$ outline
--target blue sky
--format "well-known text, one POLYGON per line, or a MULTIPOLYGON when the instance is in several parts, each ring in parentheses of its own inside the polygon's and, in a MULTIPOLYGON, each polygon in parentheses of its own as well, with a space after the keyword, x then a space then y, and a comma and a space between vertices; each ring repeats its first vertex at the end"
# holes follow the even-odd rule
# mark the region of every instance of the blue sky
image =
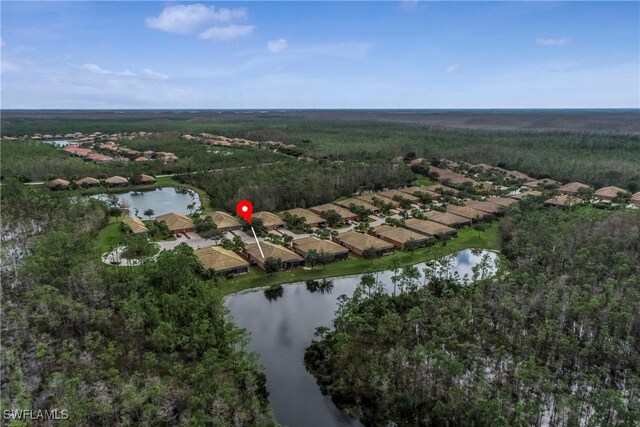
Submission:
POLYGON ((2 108, 486 108, 640 108, 640 2, 149 2, 1 2, 2 108))

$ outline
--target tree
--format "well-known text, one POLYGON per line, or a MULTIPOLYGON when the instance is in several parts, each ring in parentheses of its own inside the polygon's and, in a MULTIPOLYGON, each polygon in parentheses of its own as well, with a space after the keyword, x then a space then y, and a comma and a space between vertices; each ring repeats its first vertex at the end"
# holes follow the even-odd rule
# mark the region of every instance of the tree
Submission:
POLYGON ((420 247, 420 242, 412 238, 409 239, 409 240, 405 242, 404 247, 405 250, 409 251, 413 254, 414 251, 420 247))
POLYGON ((369 224, 370 223, 364 222, 359 222, 354 229, 354 231, 361 233, 365 233, 366 234, 371 228, 369 224))
POLYGON ((305 260, 305 264, 313 268, 314 267, 318 264, 319 260, 319 256, 318 251, 314 249, 311 249, 307 251, 306 259, 305 260))
POLYGON ((150 218, 155 215, 155 213, 153 209, 149 208, 150 209, 146 209, 143 213, 147 218, 148 220, 152 219, 150 218))
POLYGON ((265 269, 266 273, 273 273, 278 271, 281 270, 282 266, 282 260, 279 258, 269 257, 265 259, 264 264, 265 269))
POLYGON ((342 222, 342 217, 333 209, 331 209, 326 211, 322 211, 320 216, 326 220, 329 227, 334 227, 339 226, 342 222))

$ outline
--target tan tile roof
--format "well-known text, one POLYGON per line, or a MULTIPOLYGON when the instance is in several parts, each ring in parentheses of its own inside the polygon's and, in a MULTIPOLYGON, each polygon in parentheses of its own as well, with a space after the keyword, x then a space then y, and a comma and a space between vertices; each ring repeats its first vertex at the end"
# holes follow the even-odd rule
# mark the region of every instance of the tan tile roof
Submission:
POLYGON ((631 196, 630 201, 632 203, 640 203, 640 192, 637 192, 631 196))
POLYGON ((264 227, 271 227, 284 226, 285 222, 279 217, 275 214, 265 211, 259 211, 261 212, 256 212, 252 214, 252 219, 258 218, 258 219, 262 220, 264 227))
POLYGON ((528 196, 537 197, 542 195, 543 193, 537 190, 530 190, 528 191, 511 195, 508 197, 518 200, 520 200, 528 196))
POLYGON ((438 180, 442 182, 446 180, 454 184, 462 184, 466 182, 471 182, 475 186, 477 183, 472 179, 464 176, 447 169, 437 168, 439 167, 430 166, 429 168, 430 172, 434 172, 439 175, 438 180))
POLYGON ((386 204, 389 203, 393 205, 395 207, 399 206, 399 203, 390 198, 389 198, 378 193, 369 193, 365 194, 359 195, 355 197, 356 199, 361 200, 365 202, 375 206, 372 199, 377 198, 381 200, 386 204))
POLYGON ((105 181, 105 183, 110 184, 118 184, 127 183, 129 182, 128 179, 120 176, 114 176, 107 178, 105 181))
POLYGON ((209 212, 201 214, 200 218, 204 219, 210 216, 218 228, 226 228, 237 227, 241 224, 231 215, 227 213, 219 211, 212 211, 214 212, 209 212))
POLYGON ((569 207, 585 203, 584 201, 578 198, 571 195, 563 195, 565 194, 555 197, 551 198, 544 201, 545 204, 550 205, 561 206, 565 206, 569 207))
POLYGON ((265 257, 263 258, 258 247, 257 243, 250 243, 245 246, 245 250, 254 258, 262 262, 271 257, 276 259, 280 258, 282 262, 297 261, 303 260, 303 258, 294 252, 282 246, 265 241, 261 241, 260 245, 264 253, 265 257))
POLYGON ((141 174, 140 177, 140 182, 144 182, 142 183, 149 182, 156 182, 156 179, 152 176, 144 174, 141 174))
POLYGON ((486 202, 498 205, 499 206, 503 206, 507 207, 514 203, 517 203, 517 201, 511 198, 497 197, 490 197, 486 199, 486 202))
POLYGON ((598 197, 613 198, 617 197, 618 193, 626 193, 626 190, 623 189, 615 186, 607 186, 609 187, 604 187, 599 189, 594 192, 594 195, 598 197))
POLYGON ((323 252, 329 254, 334 255, 348 253, 349 250, 338 244, 328 240, 324 240, 314 236, 309 236, 309 237, 296 240, 293 241, 294 248, 300 251, 306 256, 307 251, 311 250, 315 250, 319 253, 323 252))
POLYGON ((286 213, 300 217, 305 218, 306 224, 313 225, 320 223, 326 222, 326 220, 314 213, 308 210, 300 208, 295 208, 281 212, 279 216, 284 219, 286 213))
POLYGON ((523 184, 524 186, 529 188, 536 189, 539 187, 546 186, 560 186, 561 184, 560 182, 552 179, 548 179, 544 178, 546 179, 540 179, 527 182, 523 184))
POLYGON ((92 177, 87 177, 80 179, 75 183, 81 185, 86 184, 93 185, 100 184, 100 180, 97 179, 92 177))
POLYGON ((135 216, 131 217, 129 217, 125 218, 122 222, 129 227, 134 234, 149 232, 146 226, 143 221, 139 218, 135 216))
POLYGON ((235 269, 249 266, 249 263, 237 254, 229 250, 215 246, 203 248, 194 250, 194 253, 204 267, 213 269, 219 272, 223 272, 235 269))
POLYGON ((393 189, 389 189, 391 190, 382 191, 377 194, 379 194, 392 199, 396 196, 399 196, 412 202, 418 202, 420 199, 408 193, 399 190, 393 189))
POLYGON ((309 210, 319 215, 325 211, 334 210, 338 214, 344 219, 355 217, 353 213, 347 209, 333 204, 318 205, 320 206, 311 207, 309 210))
POLYGON ((575 194, 581 189, 586 189, 590 188, 589 185, 578 182, 573 182, 566 184, 559 187, 558 190, 563 193, 568 194, 575 194))
POLYGON ((418 192, 421 192, 429 195, 433 198, 437 198, 441 196, 440 194, 426 187, 420 186, 412 186, 410 187, 404 188, 399 190, 400 192, 408 194, 413 195, 418 192))
POLYGON ((410 218, 405 221, 406 227, 411 229, 416 230, 424 234, 438 236, 457 233, 455 229, 439 223, 433 221, 427 220, 422 220, 414 218, 410 218))
POLYGON ((371 204, 362 200, 361 200, 354 198, 348 198, 348 199, 336 201, 332 203, 348 208, 349 208, 350 204, 353 204, 361 206, 366 209, 373 211, 375 211, 379 210, 378 208, 371 204))
POLYGON ((356 232, 354 231, 348 231, 340 234, 337 239, 341 242, 358 249, 363 251, 369 248, 378 249, 384 249, 393 248, 393 245, 385 241, 370 235, 356 232))
POLYGON ((467 206, 487 213, 494 214, 498 213, 501 207, 495 204, 484 201, 475 201, 471 201, 465 202, 465 206, 467 206))
POLYGON ((385 224, 374 228, 373 231, 376 234, 397 242, 404 244, 412 239, 418 241, 424 241, 430 239, 426 236, 401 227, 396 227, 389 225, 385 224))
POLYGON ((446 212, 430 211, 426 213, 427 218, 432 221, 449 226, 464 225, 470 223, 470 219, 450 213, 446 212))
POLYGON ((480 218, 484 218, 490 214, 467 206, 447 205, 447 212, 463 217, 474 220, 480 218))
POLYGON ((164 222, 166 223, 170 231, 182 230, 185 229, 194 228, 193 220, 187 216, 183 214, 177 213, 167 213, 169 214, 162 215, 155 218, 155 221, 159 223, 164 222))

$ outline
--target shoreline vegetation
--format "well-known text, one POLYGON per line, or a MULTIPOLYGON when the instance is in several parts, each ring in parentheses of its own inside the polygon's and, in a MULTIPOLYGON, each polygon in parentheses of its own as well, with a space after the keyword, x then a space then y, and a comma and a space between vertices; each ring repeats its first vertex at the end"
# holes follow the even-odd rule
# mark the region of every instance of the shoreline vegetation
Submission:
POLYGON ((376 272, 393 269, 394 259, 398 260, 401 267, 420 263, 444 257, 465 249, 482 249, 498 251, 498 221, 494 221, 487 230, 479 232, 471 228, 462 229, 458 231, 458 237, 448 241, 438 242, 431 246, 418 249, 413 252, 397 251, 392 255, 374 259, 366 259, 350 254, 347 260, 331 262, 324 267, 317 267, 310 269, 295 269, 268 274, 260 271, 254 266, 250 267, 248 274, 228 279, 221 279, 219 287, 224 295, 229 295, 237 292, 274 285, 293 283, 308 280, 337 277, 376 272))

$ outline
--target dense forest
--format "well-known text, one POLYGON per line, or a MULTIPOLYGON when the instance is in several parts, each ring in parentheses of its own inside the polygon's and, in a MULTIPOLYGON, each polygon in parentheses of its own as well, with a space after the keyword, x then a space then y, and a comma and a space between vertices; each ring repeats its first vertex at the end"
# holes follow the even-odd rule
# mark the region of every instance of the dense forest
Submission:
POLYGON ((431 280, 425 287, 420 280, 410 280, 397 296, 387 295, 373 277, 366 276, 352 298, 342 298, 334 323, 335 330, 319 329, 315 340, 305 354, 306 365, 332 400, 370 425, 428 426, 432 425, 559 426, 636 426, 640 417, 640 214, 636 212, 606 212, 587 208, 572 212, 542 208, 526 200, 513 207, 500 226, 503 251, 509 265, 508 272, 466 286, 454 276, 441 274, 435 266, 424 271, 431 280))
POLYGON ((55 424, 62 426, 186 425, 240 426, 272 424, 264 377, 258 370, 255 355, 243 350, 248 338, 245 331, 228 322, 220 293, 214 284, 202 280, 196 272, 194 252, 186 245, 161 253, 157 262, 150 262, 139 268, 110 267, 102 264, 93 240, 97 230, 106 223, 105 207, 98 201, 72 199, 65 195, 22 185, 13 180, 3 184, 2 213, 4 254, 2 277, 2 360, 0 373, 2 408, 39 409, 68 409, 69 419, 55 424), (7 257, 21 254, 23 259, 14 269, 6 268, 7 257))
MULTIPOLYGON (((315 160, 384 162, 413 151, 420 157, 433 157, 467 161, 473 163, 487 163, 521 171, 537 178, 552 177, 563 182, 580 181, 596 186, 615 185, 634 191, 640 190, 640 135, 589 133, 459 130, 431 128, 414 124, 400 124, 375 122, 306 120, 300 117, 250 116, 222 121, 203 116, 194 118, 185 115, 136 117, 90 118, 90 112, 74 119, 57 117, 32 119, 24 118, 9 118, 2 121, 2 135, 21 135, 39 132, 43 133, 140 131, 167 132, 166 136, 154 136, 150 149, 167 149, 186 159, 173 165, 152 167, 148 172, 161 173, 208 170, 226 162, 229 165, 244 163, 244 155, 249 162, 274 160, 274 154, 264 150, 227 156, 205 152, 199 143, 186 143, 177 137, 181 133, 196 134, 202 132, 261 141, 274 140, 296 145, 304 156, 315 160)), ((49 165, 43 166, 52 150, 32 148, 28 156, 22 155, 13 145, 3 141, 3 177, 18 176, 35 179, 36 174, 28 172, 31 165, 37 171, 54 174, 85 174, 86 169, 80 168, 81 160, 73 159, 75 169, 60 165, 61 157, 57 153, 49 165)), ((129 144, 134 149, 140 148, 148 142, 139 145, 129 144)))
POLYGON ((216 172, 178 176, 178 180, 205 189, 215 207, 233 211, 237 202, 243 199, 251 200, 255 210, 280 210, 297 207, 303 208, 333 201, 339 197, 366 190, 378 190, 406 185, 415 180, 415 176, 407 165, 388 162, 319 162, 299 159, 272 165, 255 165, 249 172, 245 169, 232 169, 216 172))

